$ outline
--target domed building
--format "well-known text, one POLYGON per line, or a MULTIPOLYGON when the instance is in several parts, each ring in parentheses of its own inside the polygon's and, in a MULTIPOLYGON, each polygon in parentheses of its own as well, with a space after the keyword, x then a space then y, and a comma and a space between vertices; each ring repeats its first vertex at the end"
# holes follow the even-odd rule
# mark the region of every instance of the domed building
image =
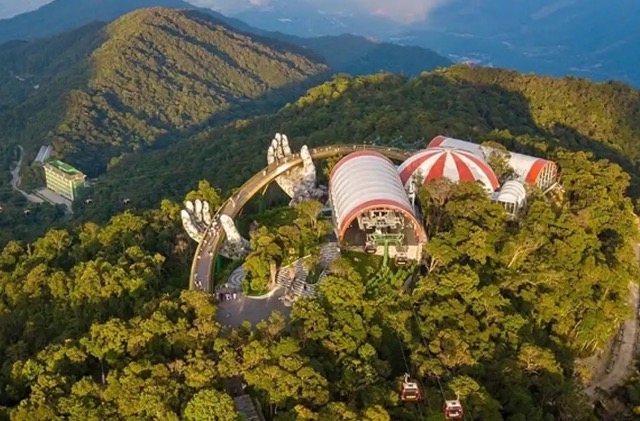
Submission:
POLYGON ((425 232, 405 191, 395 166, 387 157, 375 151, 358 151, 350 154, 341 159, 334 167, 329 177, 329 195, 336 234, 340 242, 346 247, 374 254, 384 255, 395 259, 397 263, 401 260, 410 259, 420 260, 422 245, 426 240, 425 232))
POLYGON ((413 182, 421 184, 440 179, 446 178, 454 182, 476 182, 482 185, 488 193, 494 193, 499 187, 499 181, 491 167, 481 158, 471 152, 459 149, 439 148, 428 148, 418 152, 406 160, 398 169, 402 184, 408 189, 413 182))

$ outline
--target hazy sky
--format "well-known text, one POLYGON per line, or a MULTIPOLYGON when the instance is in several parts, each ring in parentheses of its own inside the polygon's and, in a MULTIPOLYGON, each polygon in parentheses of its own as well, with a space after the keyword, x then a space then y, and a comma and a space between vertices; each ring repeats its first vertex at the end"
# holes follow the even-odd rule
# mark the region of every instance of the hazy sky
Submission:
MULTIPOLYGON (((354 12, 358 11, 387 16, 397 20, 410 22, 424 19, 435 8, 453 0, 275 0, 281 2, 285 1, 300 2, 304 1, 312 4, 319 9, 327 11, 331 10, 345 12, 354 12)), ((192 3, 204 7, 210 7, 223 12, 232 13, 236 12, 240 9, 251 7, 268 7, 269 3, 274 0, 188 0, 192 3)))
POLYGON ((0 18, 6 18, 27 11, 35 9, 49 2, 51 0, 0 0, 0 18))
MULTIPOLYGON (((424 19, 430 11, 442 4, 452 0, 283 0, 287 1, 305 1, 313 4, 320 9, 327 10, 335 10, 339 8, 341 12, 350 12, 361 11, 386 16, 399 21, 411 22, 424 19)), ((195 5, 202 7, 209 7, 227 13, 234 13, 244 8, 255 7, 267 7, 270 0, 186 0, 195 5)), ((49 2, 51 0, 0 0, 0 18, 7 18, 20 13, 35 9, 49 2)))

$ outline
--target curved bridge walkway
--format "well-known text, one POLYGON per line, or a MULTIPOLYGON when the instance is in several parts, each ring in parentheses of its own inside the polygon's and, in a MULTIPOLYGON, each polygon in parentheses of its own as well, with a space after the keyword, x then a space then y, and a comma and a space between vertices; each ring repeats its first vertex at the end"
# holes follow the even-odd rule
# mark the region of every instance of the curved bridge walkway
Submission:
MULTIPOLYGON (((293 168, 302 165, 302 160, 299 154, 294 154, 289 157, 269 165, 249 179, 236 191, 234 195, 224 202, 212 220, 212 224, 208 227, 202 240, 197 247, 192 263, 189 288, 193 290, 197 280, 198 289, 212 293, 214 271, 214 262, 226 235, 218 222, 214 227, 213 223, 219 220, 220 215, 225 214, 234 219, 243 207, 252 197, 265 188, 279 176, 293 168)), ((403 161, 412 155, 413 151, 380 146, 362 145, 337 145, 311 149, 310 154, 314 160, 346 155, 355 151, 364 150, 376 151, 393 160, 403 161)))

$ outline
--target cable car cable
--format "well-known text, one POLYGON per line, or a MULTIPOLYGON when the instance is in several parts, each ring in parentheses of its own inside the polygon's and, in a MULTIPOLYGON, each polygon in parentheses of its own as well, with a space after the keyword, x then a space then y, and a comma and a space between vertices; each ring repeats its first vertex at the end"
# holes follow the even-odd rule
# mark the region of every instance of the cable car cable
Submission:
MULTIPOLYGON (((429 350, 427 339, 425 337, 422 333, 421 327, 420 320, 413 304, 410 304, 411 309, 418 328, 418 332, 426 348, 427 353, 433 356, 429 350)), ((443 399, 446 406, 447 399, 443 388, 438 375, 436 377, 443 399)), ((466 420, 466 414, 463 409, 462 417, 463 415, 463 420, 466 420)), ((459 402, 459 399, 456 400, 459 402)))
MULTIPOLYGON (((408 361, 404 352, 402 340, 401 339, 397 332, 397 331, 394 330, 394 332, 398 341, 405 366, 407 374, 411 372, 408 362, 408 361)), ((421 405, 417 405, 417 406, 420 416, 421 419, 424 419, 424 415, 420 406, 421 405)))

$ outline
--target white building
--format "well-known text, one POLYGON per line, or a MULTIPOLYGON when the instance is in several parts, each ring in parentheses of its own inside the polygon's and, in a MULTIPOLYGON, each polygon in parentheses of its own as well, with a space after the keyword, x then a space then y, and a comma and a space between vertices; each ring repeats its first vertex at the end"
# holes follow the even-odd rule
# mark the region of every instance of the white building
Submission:
POLYGON ((527 193, 524 185, 518 181, 512 180, 504 183, 500 190, 492 195, 492 201, 502 204, 510 217, 515 217, 526 205, 526 199, 527 193))
POLYGON ((397 170, 393 162, 378 152, 364 150, 347 155, 334 166, 329 178, 329 195, 337 238, 344 244, 372 254, 384 254, 386 250, 391 258, 413 259, 420 260, 422 244, 427 240, 424 229, 417 217, 414 209, 409 200, 397 170))

